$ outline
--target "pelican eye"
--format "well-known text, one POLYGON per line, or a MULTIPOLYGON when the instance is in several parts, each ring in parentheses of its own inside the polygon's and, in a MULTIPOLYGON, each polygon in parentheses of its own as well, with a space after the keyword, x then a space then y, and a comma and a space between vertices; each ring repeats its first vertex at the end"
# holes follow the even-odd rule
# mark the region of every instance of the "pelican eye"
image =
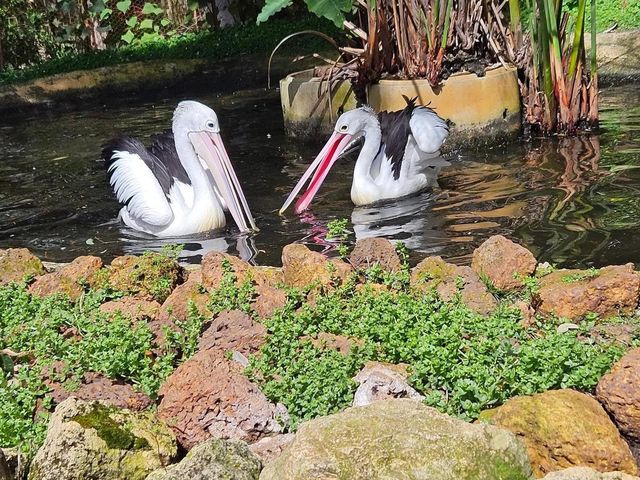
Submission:
POLYGON ((206 124, 207 128, 213 129, 215 126, 214 122, 210 121, 206 124))
POLYGON ((342 125, 340 128, 341 131, 346 131, 348 128, 348 126, 346 125, 342 125))

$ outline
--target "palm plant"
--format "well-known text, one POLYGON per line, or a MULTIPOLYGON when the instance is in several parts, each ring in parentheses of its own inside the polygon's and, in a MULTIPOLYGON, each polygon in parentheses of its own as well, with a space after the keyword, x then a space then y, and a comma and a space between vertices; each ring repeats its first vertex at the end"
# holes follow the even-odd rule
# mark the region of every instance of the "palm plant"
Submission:
POLYGON ((510 45, 512 51, 519 53, 520 59, 512 57, 521 69, 521 92, 525 110, 524 115, 526 124, 538 128, 542 133, 549 134, 554 132, 572 134, 581 129, 588 129, 598 124, 596 46, 596 23, 595 0, 591 0, 591 49, 589 63, 587 63, 584 39, 587 0, 578 0, 576 16, 573 20, 563 8, 563 0, 525 0, 525 5, 529 13, 525 28, 528 32, 527 36, 521 35, 520 25, 515 24, 514 17, 519 17, 520 0, 509 0, 512 35, 503 37, 504 43, 510 45))

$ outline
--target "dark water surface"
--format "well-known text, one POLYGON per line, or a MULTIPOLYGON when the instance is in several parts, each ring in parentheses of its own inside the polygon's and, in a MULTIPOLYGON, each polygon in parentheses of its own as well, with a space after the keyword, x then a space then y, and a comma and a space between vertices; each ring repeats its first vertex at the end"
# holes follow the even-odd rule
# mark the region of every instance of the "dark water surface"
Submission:
POLYGON ((607 88, 601 96, 601 134, 588 137, 515 143, 501 148, 461 152, 448 158, 452 164, 441 171, 438 189, 420 196, 372 208, 353 208, 349 195, 354 160, 339 161, 312 204, 312 210, 300 216, 278 216, 277 209, 325 140, 309 143, 284 137, 278 93, 255 90, 224 96, 195 96, 218 111, 224 140, 261 231, 249 237, 240 235, 234 226, 196 237, 162 240, 146 237, 120 225, 117 220, 119 207, 106 180, 99 147, 107 140, 121 133, 130 133, 144 140, 170 126, 172 112, 180 97, 142 103, 115 101, 113 105, 92 105, 81 111, 38 114, 16 120, 0 120, 0 247, 27 247, 45 260, 63 262, 84 254, 101 255, 106 261, 117 255, 159 248, 165 243, 186 243, 185 261, 198 261, 202 253, 213 249, 249 257, 254 251, 256 263, 279 265, 281 246, 298 240, 322 249, 334 248, 324 240, 327 222, 335 218, 349 218, 354 234, 351 239, 378 236, 404 241, 416 259, 434 253, 463 263, 474 248, 490 235, 500 233, 519 240, 541 259, 566 267, 629 262, 640 263, 640 89, 637 84, 607 88))

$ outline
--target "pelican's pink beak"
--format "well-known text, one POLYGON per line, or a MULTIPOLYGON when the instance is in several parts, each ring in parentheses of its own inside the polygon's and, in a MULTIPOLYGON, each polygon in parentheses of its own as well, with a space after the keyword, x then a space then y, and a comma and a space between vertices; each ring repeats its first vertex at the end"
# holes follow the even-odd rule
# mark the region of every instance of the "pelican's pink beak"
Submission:
POLYGON ((246 200, 219 133, 215 132, 190 132, 189 137, 198 155, 207 165, 212 175, 216 185, 240 231, 244 232, 253 230, 258 231, 254 219, 250 211, 246 200))
POLYGON ((297 202, 294 209, 296 213, 306 210, 325 179, 329 171, 340 155, 349 144, 353 135, 334 132, 328 141, 294 188, 286 200, 279 212, 281 214, 285 211, 313 173, 313 177, 307 189, 297 202))

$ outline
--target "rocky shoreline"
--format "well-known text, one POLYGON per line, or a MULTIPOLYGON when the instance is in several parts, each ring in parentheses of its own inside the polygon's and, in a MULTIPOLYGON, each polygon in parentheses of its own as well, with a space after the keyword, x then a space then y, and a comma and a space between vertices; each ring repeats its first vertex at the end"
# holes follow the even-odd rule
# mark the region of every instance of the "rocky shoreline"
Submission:
POLYGON ((297 243, 283 248, 281 268, 254 266, 227 254, 208 252, 199 267, 186 272, 169 253, 119 257, 106 267, 100 258, 84 256, 51 272, 26 249, 0 249, 0 352, 3 363, 0 403, 28 381, 19 372, 29 368, 40 383, 31 415, 41 432, 30 453, 0 418, 0 480, 17 478, 190 479, 430 478, 449 479, 637 479, 640 438, 640 349, 636 348, 639 332, 640 275, 632 264, 585 270, 560 270, 539 263, 529 251, 502 236, 491 237, 474 252, 471 266, 454 265, 432 256, 410 269, 396 247, 384 239, 361 239, 346 259, 330 259, 297 243), (117 335, 134 345, 144 337, 139 357, 119 346, 117 335), (158 380, 152 384, 132 372, 128 361, 158 380), (419 335, 437 317, 431 344, 419 335), (54 318, 53 332, 36 330, 54 318), (461 369, 458 377, 447 377, 451 369, 461 369), (31 350, 17 351, 14 346, 33 345, 31 350), (44 361, 42 352, 51 352, 51 361, 44 361), (77 355, 68 351, 81 344, 77 355), (74 362, 92 367, 75 368, 74 362))

